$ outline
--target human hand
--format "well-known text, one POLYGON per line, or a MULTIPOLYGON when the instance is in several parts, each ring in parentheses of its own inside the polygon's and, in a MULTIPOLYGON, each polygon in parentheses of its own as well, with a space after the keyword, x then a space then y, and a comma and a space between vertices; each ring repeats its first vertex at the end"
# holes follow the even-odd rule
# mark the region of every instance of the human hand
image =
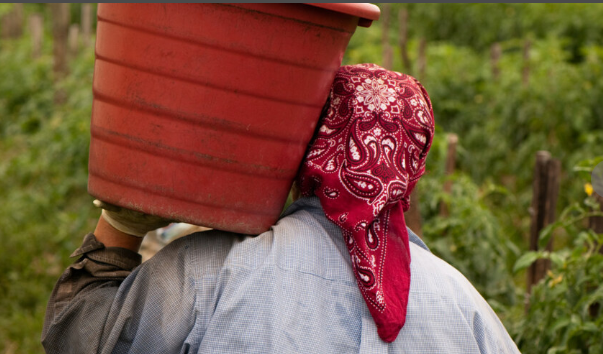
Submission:
POLYGON ((148 232, 168 225, 175 221, 124 208, 96 199, 92 202, 97 208, 102 208, 102 218, 114 228, 126 234, 138 237, 144 237, 148 232))

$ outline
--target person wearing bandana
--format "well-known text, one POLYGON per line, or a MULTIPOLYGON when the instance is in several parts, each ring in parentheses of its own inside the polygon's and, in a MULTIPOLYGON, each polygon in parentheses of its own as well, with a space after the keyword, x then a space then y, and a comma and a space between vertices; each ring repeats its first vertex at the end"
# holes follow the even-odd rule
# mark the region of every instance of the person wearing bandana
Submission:
POLYGON ((72 256, 79 258, 61 276, 50 298, 41 341, 48 353, 460 353, 519 353, 517 347, 492 309, 463 275, 430 252, 427 246, 406 225, 403 213, 409 209, 411 192, 425 171, 425 163, 434 133, 433 109, 426 90, 415 78, 371 64, 341 66, 335 77, 330 94, 293 187, 301 194, 269 231, 254 237, 215 230, 192 234, 172 242, 143 265, 137 252, 143 235, 169 222, 95 201, 104 210, 94 233, 89 233, 72 256))

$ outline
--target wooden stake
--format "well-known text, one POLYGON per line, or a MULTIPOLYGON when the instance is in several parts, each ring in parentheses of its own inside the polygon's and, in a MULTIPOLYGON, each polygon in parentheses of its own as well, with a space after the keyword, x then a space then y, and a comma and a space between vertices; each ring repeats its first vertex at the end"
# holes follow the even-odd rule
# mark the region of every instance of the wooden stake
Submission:
POLYGON ((14 14, 14 26, 13 30, 14 38, 18 38, 22 36, 23 32, 24 20, 24 7, 23 3, 15 3, 14 6, 13 10, 14 14))
POLYGON ((382 56, 382 66, 387 69, 391 69, 393 64, 393 52, 391 46, 389 42, 389 38, 391 11, 391 4, 387 3, 383 3, 381 7, 381 13, 382 35, 382 47, 383 51, 382 56))
POLYGON ((79 26, 76 24, 72 24, 69 28, 68 37, 69 53, 71 57, 75 57, 77 55, 79 48, 79 26))
POLYGON ((419 205, 420 195, 419 187, 417 184, 411 193, 410 198, 410 206, 409 210, 405 214, 405 220, 408 227, 416 234, 421 238, 423 237, 422 228, 422 219, 420 213, 420 209, 419 205))
POLYGON ((5 14, 1 17, 0 18, 0 38, 3 39, 9 39, 11 36, 11 32, 13 25, 12 26, 13 19, 11 15, 12 13, 12 9, 11 11, 5 14))
MULTIPOLYGON (((603 217, 599 216, 593 216, 589 218, 589 228, 593 230, 596 233, 603 233, 603 217)), ((603 197, 599 196, 596 192, 593 194, 598 202, 599 204, 599 211, 603 211, 603 197)), ((601 250, 603 253, 603 248, 601 250)))
POLYGON ((524 43, 523 50, 523 62, 522 77, 522 81, 523 85, 527 86, 529 82, 530 70, 530 64, 529 60, 530 56, 531 42, 530 40, 526 40, 524 43))
POLYGON ((402 61, 404 68, 404 70, 407 74, 412 75, 412 66, 411 61, 408 54, 408 43, 407 45, 408 37, 407 23, 408 21, 408 12, 407 8, 402 8, 398 14, 399 24, 399 44, 401 52, 402 61))
MULTIPOLYGON (((453 174, 455 170, 456 160, 456 149, 458 141, 458 136, 452 133, 447 135, 447 152, 445 170, 445 174, 448 178, 453 174)), ((448 205, 444 202, 440 202, 440 215, 444 217, 449 216, 449 212, 448 205)), ((452 181, 448 179, 444 182, 443 191, 450 195, 452 190, 452 181)))
MULTIPOLYGON (((551 158, 550 153, 546 151, 538 151, 536 155, 533 182, 533 195, 530 210, 531 215, 530 242, 529 247, 530 251, 538 251, 538 245, 539 233, 544 227, 544 221, 545 215, 544 211, 546 202, 546 185, 547 177, 546 175, 548 162, 551 158)), ((531 294, 531 287, 537 282, 536 278, 536 265, 532 264, 528 269, 527 280, 527 293, 531 294)))
MULTIPOLYGON (((603 232, 603 217, 599 216, 593 216, 589 218, 589 226, 594 232, 599 234, 603 232)), ((594 318, 596 318, 599 316, 601 307, 601 301, 597 301, 589 305, 589 315, 594 318)), ((594 195, 599 204, 599 211, 603 211, 603 197, 599 196, 595 191, 594 195)), ((589 288, 593 291, 596 289, 596 285, 592 284, 589 288)), ((599 249, 599 253, 603 254, 603 247, 599 249)))
POLYGON ((425 81, 426 63, 426 54, 427 44, 426 40, 423 36, 420 41, 419 47, 418 64, 419 77, 419 81, 423 82, 425 81))
MULTIPOLYGON (((55 76, 55 80, 60 80, 67 75, 68 69, 68 61, 67 57, 68 53, 68 40, 70 17, 70 13, 69 8, 70 4, 66 3, 51 3, 49 5, 51 10, 52 18, 53 48, 53 56, 54 62, 53 69, 55 76)), ((66 93, 61 90, 56 90, 54 100, 56 104, 63 104, 66 100, 66 93)))
POLYGON ((32 57, 35 59, 41 55, 42 47, 43 34, 44 30, 43 25, 43 18, 41 14, 37 13, 33 14, 29 17, 29 24, 31 36, 32 44, 32 57))
POLYGON ((502 53, 502 49, 500 43, 494 43, 491 47, 491 63, 492 75, 495 80, 499 78, 500 74, 500 69, 498 64, 502 53))
MULTIPOLYGON (((533 189, 533 195, 531 209, 530 250, 535 251, 539 250, 538 244, 540 232, 548 225, 555 221, 556 206, 559 188, 559 178, 561 171, 561 165, 560 161, 556 159, 552 159, 550 153, 546 151, 538 151, 536 155, 536 160, 534 172, 533 189)), ((530 295, 532 286, 542 279, 550 268, 550 261, 546 260, 538 260, 531 265, 528 269, 527 280, 527 294, 530 295)), ((552 252, 553 241, 552 235, 545 249, 552 252)), ((526 312, 529 308, 529 302, 526 301, 526 312)))
POLYGON ((51 3, 50 5, 52 16, 52 27, 53 39, 54 71, 57 77, 61 77, 65 75, 67 71, 67 47, 69 27, 70 18, 69 9, 69 3, 51 3))
POLYGON ((21 37, 23 30, 24 14, 23 7, 23 3, 14 3, 12 8, 10 12, 6 14, 2 18, 2 38, 9 39, 15 39, 21 37))
MULTIPOLYGON (((561 170, 561 164, 559 160, 555 159, 550 159, 547 164, 546 189, 546 202, 544 206, 544 211, 545 217, 543 223, 544 227, 554 222, 556 218, 556 207, 559 190, 559 181, 561 170)), ((535 273, 534 280, 537 282, 544 278, 547 272, 551 267, 550 260, 539 260, 535 262, 535 273)), ((551 237, 545 247, 545 250, 551 252, 553 249, 553 237, 551 237)))
POLYGON ((81 22, 82 44, 87 48, 90 44, 91 35, 92 31, 92 21, 93 9, 91 3, 83 3, 81 11, 81 22))
POLYGON ((53 48, 54 66, 53 67, 57 80, 67 74, 67 50, 70 16, 69 8, 70 4, 66 3, 53 3, 49 4, 51 9, 52 19, 53 48))

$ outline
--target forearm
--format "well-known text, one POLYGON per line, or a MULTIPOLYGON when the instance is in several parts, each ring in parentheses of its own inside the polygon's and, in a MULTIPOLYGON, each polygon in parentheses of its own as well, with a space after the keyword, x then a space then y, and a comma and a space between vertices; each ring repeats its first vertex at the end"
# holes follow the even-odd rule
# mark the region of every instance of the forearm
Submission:
POLYGON ((94 234, 97 240, 105 245, 105 247, 118 247, 127 249, 134 252, 138 252, 140 248, 143 238, 129 235, 118 230, 113 227, 102 217, 100 217, 95 230, 94 234))

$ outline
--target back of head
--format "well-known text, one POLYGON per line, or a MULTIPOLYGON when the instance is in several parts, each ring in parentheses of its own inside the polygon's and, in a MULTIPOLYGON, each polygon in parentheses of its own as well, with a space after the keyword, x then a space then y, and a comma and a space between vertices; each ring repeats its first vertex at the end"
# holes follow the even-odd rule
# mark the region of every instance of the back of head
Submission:
POLYGON ((303 196, 318 195, 327 217, 340 227, 348 246, 358 285, 376 323, 381 339, 392 342, 404 324, 410 279, 408 236, 403 213, 410 207, 410 193, 425 171, 425 160, 433 139, 434 127, 433 111, 430 100, 423 86, 411 76, 387 70, 374 64, 361 64, 341 67, 336 74, 327 103, 320 118, 319 127, 302 164, 297 182, 303 196))

